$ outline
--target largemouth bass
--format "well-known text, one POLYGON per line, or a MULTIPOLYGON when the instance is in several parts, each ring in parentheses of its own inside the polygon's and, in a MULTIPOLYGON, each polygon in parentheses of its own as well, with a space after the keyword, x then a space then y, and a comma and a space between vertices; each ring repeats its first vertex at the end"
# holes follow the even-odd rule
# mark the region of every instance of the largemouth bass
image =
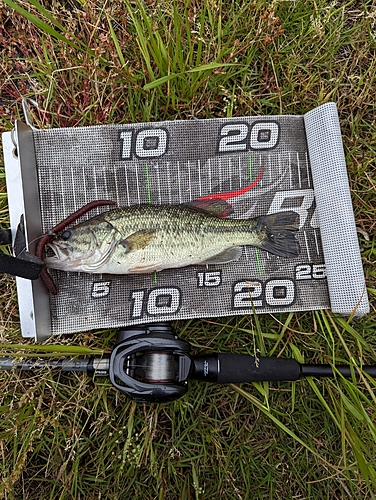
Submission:
POLYGON ((124 208, 118 208, 103 213, 64 231, 61 236, 53 239, 48 246, 54 251, 54 256, 45 258, 47 268, 90 273, 127 274, 150 273, 170 268, 179 268, 191 265, 222 264, 240 259, 243 245, 251 245, 281 257, 295 258, 300 250, 295 234, 299 226, 299 215, 291 210, 247 220, 221 218, 210 206, 205 210, 183 205, 141 205, 124 208))

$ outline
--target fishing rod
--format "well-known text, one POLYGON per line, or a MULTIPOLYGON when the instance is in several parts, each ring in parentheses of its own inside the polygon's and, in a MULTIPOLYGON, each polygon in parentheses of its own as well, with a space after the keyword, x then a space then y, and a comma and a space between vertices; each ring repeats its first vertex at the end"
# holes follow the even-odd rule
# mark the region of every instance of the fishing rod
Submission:
MULTIPOLYGON (((337 364, 334 368, 327 364, 302 364, 293 359, 283 358, 254 357, 249 355, 225 353, 205 354, 194 356, 190 355, 191 345, 177 336, 169 323, 158 323, 154 324, 130 326, 118 330, 118 342, 110 355, 96 356, 89 358, 65 358, 57 360, 34 360, 18 361, 17 358, 7 357, 0 358, 0 370, 14 370, 33 371, 43 369, 56 369, 65 372, 84 372, 91 376, 109 378, 114 387, 138 403, 152 402, 157 403, 175 400, 185 395, 188 389, 188 379, 222 384, 269 381, 294 381, 306 377, 334 377, 338 372, 345 377, 351 377, 353 373, 350 366, 337 364)), ((363 366, 363 371, 376 379, 376 365, 363 366)))

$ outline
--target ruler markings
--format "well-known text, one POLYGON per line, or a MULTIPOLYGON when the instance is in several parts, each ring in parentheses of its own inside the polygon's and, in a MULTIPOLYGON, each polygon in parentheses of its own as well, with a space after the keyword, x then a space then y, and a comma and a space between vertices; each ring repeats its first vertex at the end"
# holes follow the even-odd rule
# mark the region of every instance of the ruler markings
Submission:
POLYGON ((136 178, 136 186, 138 202, 139 206, 141 203, 140 189, 139 182, 138 167, 138 163, 136 163, 136 168, 135 172, 136 178))
POLYGON ((85 204, 89 203, 88 202, 87 197, 86 178, 85 171, 85 167, 83 166, 82 167, 83 186, 83 193, 84 191, 85 204))
POLYGON ((127 203, 129 207, 130 205, 130 200, 129 185, 128 178, 127 169, 125 166, 124 170, 125 176, 126 187, 127 199, 127 203))
MULTIPOLYGON (((215 156, 207 160, 199 160, 178 161, 175 156, 171 162, 164 161, 160 170, 158 165, 143 164, 143 160, 135 160, 130 171, 125 168, 125 180, 128 204, 135 202, 137 193, 138 203, 144 202, 147 193, 147 202, 151 204, 152 196, 162 204, 169 199, 170 203, 185 202, 188 198, 185 192, 189 191, 189 199, 205 195, 207 191, 217 193, 239 189, 248 184, 247 173, 247 155, 235 155, 215 156), (166 163, 167 163, 168 180, 167 188, 165 183, 166 163), (236 181, 237 170, 240 175, 236 181), (135 183, 132 175, 136 175, 135 183), (145 174, 141 173, 145 167, 145 174), (245 181, 241 179, 245 174, 245 181)), ((266 190, 271 182, 276 181, 275 174, 283 175, 283 182, 265 197, 259 195, 255 200, 260 211, 278 189, 300 189, 312 186, 308 152, 297 151, 293 146, 290 152, 286 150, 278 153, 264 151, 260 153, 254 152, 252 173, 252 158, 249 157, 249 173, 250 183, 259 171, 258 164, 263 173, 258 184, 266 190), (287 177, 286 166, 290 172, 287 177), (269 174, 264 171, 267 167, 269 174)), ((97 198, 110 189, 114 196, 110 177, 99 170, 93 172, 93 180, 89 181, 91 174, 91 166, 82 169, 83 183, 73 166, 68 165, 68 170, 60 168, 50 180, 52 185, 56 184, 56 178, 60 173, 61 193, 51 193, 52 200, 48 201, 49 209, 54 211, 63 209, 64 213, 74 204, 75 209, 85 196, 91 198, 94 190, 97 198), (85 188, 83 194, 81 190, 87 181, 89 191, 85 188), (72 185, 67 185, 70 176, 72 185)), ((281 273, 290 269, 282 260, 275 261, 276 257, 268 253, 264 254, 259 249, 244 245, 242 262, 252 262, 250 268, 254 270, 257 266, 260 277, 264 269, 265 279, 270 277, 266 271, 269 262, 280 266, 281 273)), ((314 228, 308 228, 301 237, 302 248, 304 240, 309 260, 320 255, 320 232, 314 228)), ((114 176, 117 201, 125 198, 122 172, 114 171, 114 176)), ((236 272, 248 272, 245 264, 243 269, 239 266, 233 276, 237 277, 236 272)), ((304 251, 300 257, 301 262, 305 262, 304 251)), ((47 198, 44 198, 44 205, 47 209, 47 198)), ((156 284, 156 274, 153 280, 156 284)), ((250 197, 248 202, 252 203, 250 197)), ((43 203, 41 198, 42 211, 43 203)))
POLYGON ((179 201, 180 205, 182 202, 181 183, 180 170, 180 163, 178 160, 177 165, 178 181, 178 185, 179 201))
POLYGON ((169 204, 172 204, 172 200, 171 185, 170 168, 170 162, 168 162, 166 163, 167 171, 167 182, 168 188, 169 200, 169 204))
POLYGON ((118 206, 120 203, 118 187, 117 170, 118 169, 114 168, 114 176, 115 184, 116 200, 118 206))
POLYGON ((188 159, 188 166, 187 164, 188 170, 188 178, 189 192, 189 196, 191 202, 192 200, 192 192, 191 175, 191 169, 190 162, 188 159))
POLYGON ((157 163, 155 167, 156 172, 157 184, 158 196, 159 204, 163 203, 162 202, 161 194, 160 177, 159 168, 159 164, 157 163))
POLYGON ((202 195, 202 188, 201 171, 201 162, 199 158, 198 161, 198 175, 199 193, 200 198, 202 195))
POLYGON ((272 173, 272 169, 271 156, 269 153, 268 157, 269 173, 269 179, 270 183, 272 182, 273 178, 272 173))
POLYGON ((61 166, 59 166, 60 179, 61 185, 62 202, 63 208, 63 213, 64 217, 63 218, 67 217, 65 201, 65 192, 64 185, 63 174, 61 166))
POLYGON ((107 178, 106 172, 107 171, 103 172, 104 176, 104 186, 105 194, 104 199, 108 199, 110 198, 108 189, 107 178))
POLYGON ((209 194, 213 193, 212 192, 212 180, 211 165, 211 161, 209 157, 208 162, 208 167, 209 183, 209 194))
POLYGON ((316 247, 317 253, 320 256, 321 255, 320 250, 319 243, 318 245, 318 240, 317 236, 316 229, 314 229, 314 235, 316 247))
POLYGON ((239 155, 238 159, 238 163, 239 177, 239 189, 243 188, 242 187, 242 171, 241 158, 239 155))
MULTIPOLYGON (((95 199, 99 199, 98 188, 96 175, 95 171, 95 167, 93 167, 93 175, 95 191, 95 199)), ((96 211, 99 215, 99 210, 100 209, 96 208, 96 211)))
POLYGON ((219 157, 219 164, 218 162, 219 170, 219 192, 222 192, 222 166, 221 157, 219 157))
POLYGON ((75 192, 76 194, 75 182, 73 168, 74 167, 70 166, 71 175, 72 183, 72 192, 73 198, 74 210, 75 212, 78 208, 77 205, 76 196, 75 192))
POLYGON ((305 241, 306 249, 307 249, 308 261, 311 262, 311 258, 308 242, 306 231, 303 231, 305 241))
POLYGON ((146 177, 147 193, 148 204, 150 205, 151 203, 151 193, 150 184, 149 171, 149 167, 148 163, 145 163, 145 173, 146 177))
POLYGON ((244 248, 244 254, 246 262, 249 262, 251 258, 249 250, 249 248, 250 247, 246 246, 244 248))
POLYGON ((300 190, 302 186, 301 178, 300 161, 299 152, 296 152, 297 162, 298 181, 298 182, 300 190))
POLYGON ((232 167, 231 156, 229 159, 228 169, 229 171, 229 190, 232 191, 232 167))
POLYGON ((310 177, 309 164, 308 154, 306 151, 305 155, 306 163, 307 176, 308 186, 310 189, 311 185, 310 177))

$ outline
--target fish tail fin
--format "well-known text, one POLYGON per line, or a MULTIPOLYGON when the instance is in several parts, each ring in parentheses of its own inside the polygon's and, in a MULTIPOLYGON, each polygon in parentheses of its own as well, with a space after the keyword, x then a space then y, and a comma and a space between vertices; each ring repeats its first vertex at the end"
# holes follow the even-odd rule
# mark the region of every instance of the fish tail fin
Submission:
POLYGON ((286 211, 264 216, 258 218, 257 230, 263 235, 259 248, 278 256, 293 258, 298 256, 300 252, 300 246, 295 236, 295 232, 298 231, 300 219, 299 214, 293 211, 286 211))

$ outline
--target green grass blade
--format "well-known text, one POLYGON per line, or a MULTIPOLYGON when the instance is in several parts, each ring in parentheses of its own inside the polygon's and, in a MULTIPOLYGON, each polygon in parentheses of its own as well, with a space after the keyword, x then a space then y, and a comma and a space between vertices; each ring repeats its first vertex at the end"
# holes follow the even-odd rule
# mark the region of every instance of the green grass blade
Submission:
POLYGON ((4 0, 4 3, 10 7, 23 16, 33 24, 44 32, 65 43, 71 47, 78 50, 82 50, 79 46, 70 40, 69 40, 54 29, 48 24, 40 19, 35 15, 29 12, 20 6, 12 0, 4 0))
MULTIPOLYGON (((137 36, 137 43, 139 47, 145 63, 148 73, 149 77, 153 82, 155 78, 151 63, 151 59, 149 53, 147 40, 144 34, 143 26, 137 17, 132 6, 129 4, 128 0, 123 0, 126 5, 133 24, 136 30, 137 36)), ((136 4, 140 10, 141 9, 140 4, 137 2, 136 4)))
POLYGON ((28 0, 28 2, 36 8, 40 13, 60 30, 64 30, 64 28, 62 24, 53 16, 50 13, 47 9, 36 0, 28 0))
POLYGON ((142 87, 146 90, 150 90, 159 87, 165 83, 166 83, 180 76, 182 76, 185 74, 180 74, 172 73, 170 74, 165 76, 157 79, 147 84, 142 87))
POLYGON ((235 66, 230 63, 226 64, 214 63, 209 63, 211 64, 206 64, 199 67, 193 68, 186 71, 182 73, 173 73, 159 78, 154 80, 154 81, 147 84, 144 87, 145 90, 149 90, 160 86, 167 82, 172 80, 178 77, 183 77, 188 74, 192 74, 197 73, 208 71, 212 71, 219 68, 226 67, 235 66))
MULTIPOLYGON (((313 455, 315 455, 319 460, 323 460, 321 456, 293 431, 284 424, 276 417, 256 398, 246 391, 241 388, 237 386, 233 386, 234 389, 245 398, 254 404, 258 408, 275 424, 284 432, 294 439, 294 440, 305 448, 313 455)), ((331 464, 327 463, 325 459, 323 459, 327 466, 333 467, 331 464)))
POLYGON ((123 55, 118 39, 114 30, 108 13, 106 13, 106 16, 108 24, 110 29, 111 37, 114 43, 118 57, 122 68, 126 65, 126 62, 123 55))

